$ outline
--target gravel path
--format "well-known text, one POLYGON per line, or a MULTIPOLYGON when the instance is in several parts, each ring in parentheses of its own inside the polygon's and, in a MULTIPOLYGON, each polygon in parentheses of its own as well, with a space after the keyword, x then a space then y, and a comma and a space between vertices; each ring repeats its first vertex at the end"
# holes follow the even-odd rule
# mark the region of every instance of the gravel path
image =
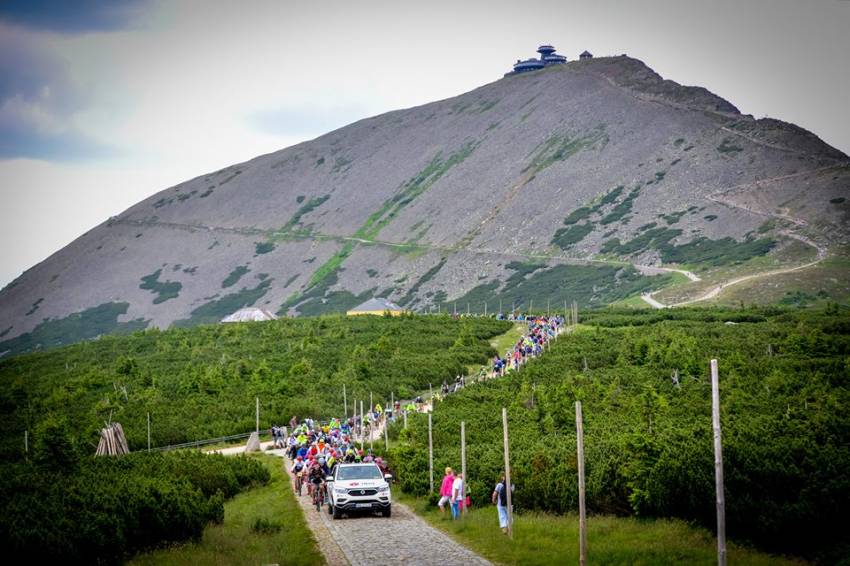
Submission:
MULTIPOLYGON (((320 513, 312 506, 305 487, 302 497, 297 499, 329 565, 375 566, 401 564, 450 566, 455 565, 489 565, 489 562, 428 524, 401 503, 393 502, 393 517, 355 516, 334 521, 325 508, 320 513)), ((267 451, 267 453, 283 457, 282 451, 267 451)))

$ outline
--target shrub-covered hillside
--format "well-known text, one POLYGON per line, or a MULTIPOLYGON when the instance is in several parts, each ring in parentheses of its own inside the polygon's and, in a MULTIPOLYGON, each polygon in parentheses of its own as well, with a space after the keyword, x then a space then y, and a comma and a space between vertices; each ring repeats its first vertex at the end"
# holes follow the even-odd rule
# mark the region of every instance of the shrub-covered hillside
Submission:
POLYGON ((462 373, 468 363, 485 362, 492 349, 486 339, 506 331, 511 324, 490 319, 453 320, 446 316, 424 317, 328 317, 313 319, 289 319, 270 322, 203 326, 197 328, 139 332, 124 337, 107 337, 47 352, 20 356, 0 363, 0 454, 7 459, 21 459, 25 430, 33 442, 59 428, 82 452, 94 453, 99 428, 110 418, 123 424, 131 450, 146 447, 147 413, 151 413, 153 446, 158 446, 254 430, 255 396, 260 398, 262 427, 285 422, 294 414, 318 417, 343 413, 342 387, 346 384, 349 404, 374 392, 375 400, 409 396, 415 391, 462 373))
MULTIPOLYGON (((477 505, 487 501, 503 464, 500 409, 507 406, 511 430, 511 466, 516 485, 515 503, 519 508, 561 512, 577 510, 575 400, 582 400, 584 413, 588 509, 593 513, 686 518, 713 529, 715 514, 709 359, 719 359, 726 488, 727 532, 732 539, 752 542, 772 551, 819 555, 829 561, 849 551, 845 515, 850 503, 850 329, 845 312, 678 310, 648 313, 599 311, 586 313, 577 333, 559 338, 550 351, 515 375, 472 386, 438 404, 434 414, 435 469, 459 465, 459 421, 466 421, 468 476, 471 494, 477 505)), ((422 495, 428 490, 427 420, 415 419, 393 457, 404 489, 422 495)))

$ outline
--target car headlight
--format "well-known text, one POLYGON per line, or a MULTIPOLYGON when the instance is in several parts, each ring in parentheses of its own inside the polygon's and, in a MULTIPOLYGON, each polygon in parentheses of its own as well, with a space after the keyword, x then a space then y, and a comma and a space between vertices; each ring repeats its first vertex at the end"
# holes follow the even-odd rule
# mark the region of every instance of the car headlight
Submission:
POLYGON ((334 493, 343 495, 346 494, 347 494, 348 490, 347 489, 339 488, 334 488, 334 493))
POLYGON ((389 486, 387 485, 380 487, 377 488, 377 492, 381 493, 388 492, 389 490, 389 486))

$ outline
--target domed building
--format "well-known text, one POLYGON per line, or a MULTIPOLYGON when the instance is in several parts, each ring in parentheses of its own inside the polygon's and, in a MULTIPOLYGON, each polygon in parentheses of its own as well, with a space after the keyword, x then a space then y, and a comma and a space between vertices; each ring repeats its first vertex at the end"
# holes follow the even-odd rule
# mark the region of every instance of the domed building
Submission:
POLYGON ((513 70, 505 74, 505 76, 521 73, 539 70, 551 65, 563 64, 567 62, 567 57, 555 53, 556 49, 551 45, 541 45, 536 51, 541 54, 539 59, 532 58, 524 60, 518 60, 513 66, 513 70))

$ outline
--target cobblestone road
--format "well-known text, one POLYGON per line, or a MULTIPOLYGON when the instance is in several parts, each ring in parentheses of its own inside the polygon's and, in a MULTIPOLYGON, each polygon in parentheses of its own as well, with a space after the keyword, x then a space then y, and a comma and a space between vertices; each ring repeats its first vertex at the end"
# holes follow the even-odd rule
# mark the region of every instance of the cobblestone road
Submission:
POLYGON ((299 502, 310 526, 328 563, 332 565, 347 564, 354 566, 376 566, 402 564, 413 565, 438 565, 442 566, 463 565, 487 565, 492 564, 425 522, 404 505, 394 501, 392 517, 358 516, 335 520, 327 513, 326 506, 320 514, 311 504, 305 490, 299 502))

